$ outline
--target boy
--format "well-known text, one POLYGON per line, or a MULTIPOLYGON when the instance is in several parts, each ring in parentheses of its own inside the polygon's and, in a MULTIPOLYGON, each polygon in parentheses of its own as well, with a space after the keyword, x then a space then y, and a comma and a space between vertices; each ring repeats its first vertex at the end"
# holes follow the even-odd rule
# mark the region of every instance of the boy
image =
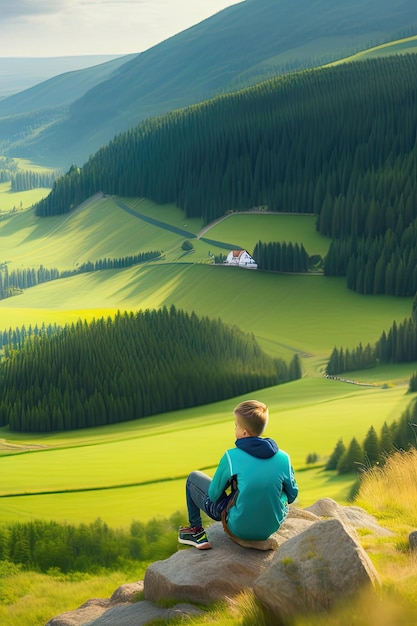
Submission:
POLYGON ((268 408, 264 403, 253 400, 240 403, 233 411, 235 418, 235 448, 227 450, 221 459, 213 479, 199 471, 192 472, 187 479, 186 488, 186 499, 190 526, 179 529, 178 542, 202 549, 212 548, 202 526, 201 511, 205 512, 213 520, 220 521, 222 517, 228 531, 240 539, 253 540, 264 540, 279 528, 288 513, 288 504, 294 501, 298 494, 298 489, 289 456, 280 449, 272 439, 261 437, 268 421, 268 408), (232 492, 227 495, 226 490, 230 487, 232 492))

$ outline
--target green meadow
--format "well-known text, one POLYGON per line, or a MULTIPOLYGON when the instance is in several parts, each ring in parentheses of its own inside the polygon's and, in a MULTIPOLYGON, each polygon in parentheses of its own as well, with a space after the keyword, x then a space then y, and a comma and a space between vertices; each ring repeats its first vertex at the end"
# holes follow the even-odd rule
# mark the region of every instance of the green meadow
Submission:
POLYGON ((415 35, 410 37, 388 42, 377 46, 372 47, 360 52, 335 62, 328 64, 330 66, 346 62, 363 60, 373 58, 377 58, 383 56, 389 56, 395 54, 404 54, 415 53, 417 50, 417 36, 415 35))
MULTIPOLYGON (((122 199, 134 211, 161 221, 158 227, 121 209, 111 197, 86 203, 69 215, 40 219, 30 210, 14 213, 0 221, 0 251, 10 270, 22 267, 54 267, 72 270, 85 261, 125 256, 146 250, 162 250, 163 259, 122 270, 103 270, 44 283, 0 302, 0 330, 16 326, 55 323, 63 324, 82 319, 112 315, 118 310, 137 310, 171 305, 226 322, 254 334, 262 348, 271 355, 289 359, 297 352, 302 357, 304 379, 251 394, 269 404, 271 416, 268 432, 291 455, 300 487, 299 505, 306 506, 322 496, 346 501, 354 478, 336 476, 323 470, 323 465, 340 437, 347 445, 353 436, 362 442, 371 424, 377 429, 399 417, 408 403, 407 383, 415 364, 358 372, 352 378, 378 386, 365 386, 328 380, 322 376, 326 361, 334 345, 353 348, 359 343, 375 342, 383 331, 411 314, 411 299, 361 296, 347 290, 343 279, 326 279, 320 275, 288 275, 214 266, 210 256, 226 250, 195 237, 204 229, 199 220, 185 220, 182 211, 171 206, 159 207, 146 200, 122 199), (185 237, 169 230, 174 226, 188 231, 195 251, 185 254, 181 247, 185 237), (318 454, 318 465, 306 467, 306 456, 311 453, 318 454)), ((225 449, 233 444, 233 408, 242 398, 232 398, 227 401, 117 425, 72 432, 39 435, 11 433, 7 428, 0 429, 0 521, 38 518, 72 522, 89 522, 99 517, 113 526, 128 526, 133 519, 148 520, 156 516, 167 517, 176 510, 185 511, 184 480, 190 469, 201 469, 212 473, 225 449)), ((315 231, 314 216, 272 215, 251 213, 227 216, 202 234, 210 240, 237 245, 252 251, 257 241, 298 241, 311 253, 325 255, 329 242, 315 231)))

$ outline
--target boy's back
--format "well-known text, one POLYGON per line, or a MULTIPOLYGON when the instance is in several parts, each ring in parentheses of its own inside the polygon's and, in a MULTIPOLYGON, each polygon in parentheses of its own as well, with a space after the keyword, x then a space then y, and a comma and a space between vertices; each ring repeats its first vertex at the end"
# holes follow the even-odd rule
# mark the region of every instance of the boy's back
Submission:
POLYGON ((257 540, 265 539, 278 529, 288 513, 288 503, 294 500, 298 492, 289 457, 283 450, 273 449, 273 441, 268 439, 250 438, 245 441, 245 450, 239 447, 227 450, 220 462, 209 489, 209 497, 215 501, 220 497, 225 484, 232 476, 236 478, 238 493, 233 505, 228 511, 227 518, 227 526, 233 534, 242 539, 257 540), (268 456, 259 456, 263 454, 268 454, 268 456))

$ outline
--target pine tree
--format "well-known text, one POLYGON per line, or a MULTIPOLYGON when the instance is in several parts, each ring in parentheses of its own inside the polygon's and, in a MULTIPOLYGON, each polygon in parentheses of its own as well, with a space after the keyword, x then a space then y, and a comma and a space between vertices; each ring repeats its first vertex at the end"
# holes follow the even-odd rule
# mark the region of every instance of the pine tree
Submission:
POLYGON ((371 426, 366 436, 363 444, 363 448, 365 456, 365 462, 370 464, 372 466, 376 464, 379 458, 380 452, 380 448, 377 434, 373 426, 371 426))
POLYGON ((325 469, 328 470, 336 470, 338 465, 339 461, 344 454, 346 450, 345 446, 343 443, 342 439, 339 439, 333 451, 326 464, 325 469))
POLYGON ((337 470, 339 474, 349 473, 353 472, 357 472, 363 468, 364 454, 362 449, 356 438, 353 438, 350 443, 348 448, 340 459, 337 465, 337 470))

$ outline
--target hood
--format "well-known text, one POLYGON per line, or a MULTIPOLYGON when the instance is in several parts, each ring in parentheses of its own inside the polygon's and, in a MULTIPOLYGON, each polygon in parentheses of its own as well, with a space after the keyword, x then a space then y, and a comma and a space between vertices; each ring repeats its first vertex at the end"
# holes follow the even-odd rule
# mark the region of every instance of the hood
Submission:
POLYGON ((278 446, 274 440, 269 438, 253 437, 247 437, 236 440, 235 445, 242 450, 257 458, 265 459, 270 458, 276 454, 278 450, 278 446))

